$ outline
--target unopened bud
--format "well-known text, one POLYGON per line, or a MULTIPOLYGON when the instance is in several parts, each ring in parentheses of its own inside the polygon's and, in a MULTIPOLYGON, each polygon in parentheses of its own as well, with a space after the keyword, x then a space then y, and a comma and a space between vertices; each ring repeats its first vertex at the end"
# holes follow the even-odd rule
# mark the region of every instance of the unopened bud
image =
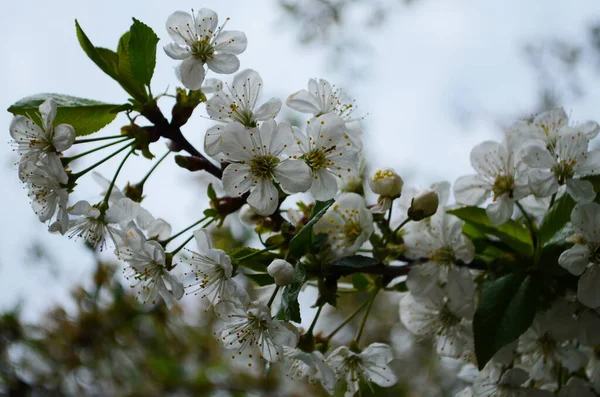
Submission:
POLYGON ((239 214, 240 221, 249 226, 260 224, 264 218, 264 217, 255 212, 248 204, 244 204, 240 209, 239 214))
POLYGON ((434 191, 429 190, 422 193, 416 197, 412 199, 411 203, 411 207, 408 209, 407 214, 410 219, 414 221, 419 221, 431 216, 436 213, 439 203, 439 199, 438 194, 434 191))
POLYGON ((369 186, 373 192, 381 196, 391 197, 393 198, 398 197, 401 195, 403 184, 402 178, 391 168, 374 171, 370 176, 368 180, 369 186))
POLYGON ((295 271, 292 265, 286 261, 281 259, 276 259, 267 267, 267 271, 270 276, 274 278, 275 282, 278 286, 283 286, 291 284, 294 282, 295 271))

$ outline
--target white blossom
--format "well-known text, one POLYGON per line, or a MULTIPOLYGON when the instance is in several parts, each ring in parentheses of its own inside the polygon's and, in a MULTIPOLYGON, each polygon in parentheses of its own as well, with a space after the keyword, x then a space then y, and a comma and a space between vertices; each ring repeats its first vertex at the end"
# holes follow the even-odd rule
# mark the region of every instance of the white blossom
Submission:
POLYGON ((286 99, 286 104, 293 109, 302 113, 311 114, 316 117, 326 114, 335 114, 341 117, 344 121, 352 142, 356 146, 360 149, 362 148, 360 118, 353 118, 356 107, 353 102, 344 94, 342 90, 337 88, 324 79, 310 79, 308 83, 308 90, 303 89, 292 94, 286 99))
POLYGON ((194 232, 194 237, 196 241, 198 252, 192 251, 192 258, 182 258, 182 262, 188 263, 195 280, 185 287, 192 290, 189 293, 201 294, 202 297, 206 297, 213 305, 222 300, 238 300, 247 301, 248 299, 246 292, 233 278, 233 266, 229 257, 224 251, 215 248, 211 237, 206 229, 201 229, 194 232))
POLYGON ((440 211, 432 216, 428 228, 409 229, 404 238, 404 242, 406 250, 406 256, 411 259, 427 259, 427 262, 415 266, 409 271, 406 282, 412 294, 421 296, 425 296, 440 283, 444 284, 448 282, 448 273, 460 271, 456 265, 458 261, 468 265, 475 257, 475 248, 471 240, 462 233, 463 221, 444 211, 440 211))
POLYGON ((360 148, 351 141, 350 136, 341 118, 334 114, 329 113, 307 122, 306 135, 297 128, 293 126, 292 131, 296 144, 296 151, 295 156, 307 163, 312 171, 313 181, 309 191, 316 200, 324 201, 333 198, 338 190, 338 186, 345 177, 357 176, 360 164, 359 153, 360 148))
POLYGON ((67 211, 68 201, 68 193, 66 187, 68 181, 68 177, 64 169, 60 160, 56 154, 49 153, 40 157, 35 161, 29 161, 21 162, 19 169, 20 178, 28 184, 28 195, 31 200, 32 209, 42 223, 50 220, 56 215, 56 221, 51 224, 49 230, 59 232, 65 234, 69 225, 69 220, 67 211))
POLYGON ((448 283, 443 287, 432 288, 426 296, 418 296, 409 292, 400 299, 400 319, 406 328, 415 335, 424 337, 429 336, 434 338, 438 354, 448 357, 459 358, 473 351, 473 338, 471 328, 471 322, 474 312, 473 302, 474 296, 474 284, 470 272, 465 268, 460 268, 459 271, 448 273, 448 283))
POLYGON ((259 130, 246 128, 237 122, 227 124, 227 133, 223 136, 222 149, 226 161, 231 163, 223 172, 223 186, 227 194, 236 197, 250 191, 247 202, 260 215, 270 215, 278 208, 278 191, 272 180, 277 181, 284 192, 291 193, 303 192, 309 189, 312 181, 310 169, 304 162, 290 158, 286 158, 284 152, 290 148, 292 141, 289 124, 283 122, 278 126, 273 119, 262 123, 259 130))
POLYGON ((505 140, 501 143, 493 141, 486 141, 476 146, 471 153, 471 163, 477 174, 460 177, 454 184, 454 194, 458 204, 473 205, 481 205, 491 194, 494 202, 487 206, 486 211, 491 223, 496 226, 503 224, 513 215, 515 200, 519 200, 529 194, 526 176, 523 171, 523 165, 516 155, 515 150, 509 142, 505 140))
POLYGON ((280 259, 274 259, 271 263, 267 268, 267 272, 270 276, 274 278, 275 282, 279 286, 283 286, 291 284, 294 282, 295 275, 295 271, 293 266, 288 262, 284 260, 280 259))
POLYGON ((125 278, 131 283, 131 288, 137 289, 137 299, 144 303, 149 301, 154 305, 157 300, 158 296, 162 297, 169 309, 174 305, 175 301, 181 299, 184 293, 183 285, 175 276, 171 275, 166 267, 166 256, 163 246, 156 241, 147 239, 137 227, 133 226, 122 235, 122 244, 117 248, 116 253, 119 258, 127 262, 129 266, 124 271, 125 278))
MULTIPOLYGON (((229 122, 238 122, 243 125, 250 128, 257 127, 259 121, 269 120, 275 118, 279 112, 281 107, 281 101, 276 98, 272 98, 256 109, 255 109, 262 90, 263 80, 255 70, 247 69, 235 75, 232 85, 227 87, 228 92, 222 91, 218 91, 207 103, 207 112, 212 119, 226 123, 229 122)), ((204 147, 207 154, 214 156, 221 152, 221 138, 224 128, 222 125, 217 125, 210 128, 205 135, 205 140, 204 147)))
POLYGON ((244 32, 223 30, 224 24, 218 28, 218 16, 212 9, 201 8, 195 16, 183 11, 176 11, 168 17, 166 24, 167 31, 174 41, 164 47, 166 54, 173 59, 183 60, 176 70, 179 77, 185 87, 191 90, 197 90, 201 88, 205 76, 204 63, 211 70, 217 73, 229 74, 238 71, 240 63, 236 55, 240 54, 247 48, 247 40, 244 32))
POLYGON ((346 384, 347 390, 344 395, 346 397, 352 397, 359 391, 360 381, 372 382, 383 387, 389 387, 393 385, 397 382, 397 377, 389 367, 388 364, 394 359, 392 350, 389 346, 382 343, 373 343, 359 353, 354 352, 345 346, 340 346, 328 355, 327 362, 334 372, 338 380, 343 380, 346 384))
POLYGON ((371 213, 366 207, 365 202, 363 197, 355 193, 342 193, 337 197, 335 202, 317 222, 314 227, 315 234, 328 234, 328 242, 331 248, 330 255, 331 259, 338 258, 354 254, 369 238, 373 231, 373 218, 371 213))
POLYGON ((28 161, 36 161, 42 154, 49 153, 62 152, 71 147, 75 140, 75 131, 71 125, 65 124, 53 125, 57 110, 57 105, 54 99, 50 98, 45 101, 39 106, 39 110, 41 117, 41 127, 30 118, 20 115, 15 116, 12 121, 10 127, 10 133, 16 144, 19 154, 23 156, 23 160, 28 161))
POLYGON ((536 196, 541 197, 549 196, 556 193, 561 185, 566 185, 566 191, 576 202, 584 204, 592 201, 596 197, 592 183, 578 178, 580 177, 600 173, 600 150, 588 151, 589 139, 581 132, 570 131, 559 136, 555 147, 548 147, 538 143, 529 144, 524 150, 524 155, 523 159, 531 168, 528 175, 530 189, 536 196))
POLYGON ((272 318, 270 310, 267 306, 259 302, 250 302, 246 303, 232 302, 222 300, 214 306, 215 312, 226 325, 220 330, 220 338, 225 348, 235 350, 238 356, 246 356, 251 359, 253 357, 252 352, 257 349, 263 358, 268 361, 274 363, 283 357, 283 350, 284 346, 292 347, 296 346, 298 339, 297 331, 291 329, 291 324, 272 318))
POLYGON ((495 370, 493 371, 484 370, 476 377, 473 386, 469 387, 471 393, 463 391, 455 396, 462 397, 468 396, 477 397, 553 397, 552 393, 548 391, 524 386, 529 378, 527 372, 520 368, 512 368, 503 372, 495 370))
POLYGON ((592 390, 592 386, 582 379, 578 377, 572 376, 567 382, 566 386, 562 388, 558 394, 558 397, 598 397, 592 390))
POLYGON ((586 204, 580 204, 575 207, 571 214, 571 222, 576 231, 583 236, 581 244, 576 244, 572 247, 561 254, 559 258, 559 264, 575 276, 580 276, 578 283, 578 288, 577 293, 579 301, 588 307, 595 308, 600 306, 600 205, 594 202, 586 204))
POLYGON ((336 381, 336 377, 333 371, 327 363, 321 352, 318 351, 306 352, 298 348, 284 347, 284 358, 291 363, 290 367, 286 375, 292 379, 300 379, 307 378, 311 384, 321 383, 323 387, 329 394, 333 394, 336 381))

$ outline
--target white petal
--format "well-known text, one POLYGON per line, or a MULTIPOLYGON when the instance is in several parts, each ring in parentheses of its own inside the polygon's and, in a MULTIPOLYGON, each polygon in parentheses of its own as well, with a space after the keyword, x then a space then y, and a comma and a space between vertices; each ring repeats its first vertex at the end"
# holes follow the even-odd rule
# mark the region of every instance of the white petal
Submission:
POLYGON ((222 90, 223 86, 223 82, 221 80, 214 78, 208 78, 203 82, 202 89, 203 93, 207 94, 211 94, 222 90))
POLYGON ((246 202, 259 214, 265 216, 271 215, 276 210, 278 203, 278 193, 276 188, 270 180, 266 179, 260 179, 257 184, 252 190, 246 202))
POLYGON ((228 54, 238 55, 245 51, 247 47, 247 39, 245 33, 238 31, 222 31, 216 38, 214 44, 216 52, 217 51, 228 54))
POLYGON ((305 162, 300 160, 284 160, 277 164, 274 171, 274 177, 281 186, 282 189, 287 193, 292 193, 305 192, 310 188, 313 181, 311 170, 305 162))
POLYGON ((472 275, 468 269, 464 267, 462 267, 448 273, 448 281, 445 287, 448 300, 448 306, 452 312, 459 316, 471 320, 474 312, 473 301, 475 287, 472 275))
POLYGON ((230 54, 221 53, 219 54, 215 54, 212 58, 207 61, 207 64, 210 69, 216 73, 225 74, 230 74, 236 72, 239 68, 240 64, 239 60, 236 55, 230 54))
POLYGON ((221 135, 221 151, 229 161, 251 161, 254 157, 255 144, 251 138, 257 133, 256 129, 248 129, 239 123, 235 122, 231 122, 226 124, 225 128, 221 135))
POLYGON ((571 222, 576 230, 582 233, 588 242, 596 243, 600 243, 600 204, 593 202, 583 205, 577 205, 573 210, 571 214, 571 222))
POLYGON ((568 179, 566 185, 566 189, 568 194, 578 203, 582 204, 586 204, 592 202, 596 196, 594 189, 593 184, 589 181, 578 179, 568 179))
POLYGON ((458 178, 454 185, 454 193, 456 201, 461 204, 468 205, 479 205, 484 202, 491 192, 491 186, 478 175, 468 175, 458 178))
POLYGON ((206 229, 195 230, 193 234, 200 254, 205 253, 214 248, 212 238, 206 229))
POLYGON ((586 269, 590 261, 590 252, 588 246, 584 245, 576 244, 571 248, 565 251, 560 255, 559 260, 559 265, 568 270, 572 274, 578 276, 582 274, 586 269))
POLYGON ((166 27, 169 34, 174 41, 179 44, 189 44, 184 38, 192 38, 192 32, 190 32, 190 29, 193 25, 193 21, 192 17, 189 13, 181 11, 176 11, 168 17, 166 23, 166 27))
POLYGON ((261 121, 275 118, 279 112, 282 105, 281 101, 277 98, 272 98, 262 105, 254 112, 254 116, 257 120, 261 121))
POLYGON ((65 124, 58 124, 54 129, 54 135, 52 139, 52 143, 57 152, 61 152, 66 150, 72 146, 76 138, 76 134, 74 129, 71 125, 65 124))
POLYGON ((215 156, 222 151, 221 148, 221 139, 224 128, 221 124, 217 124, 207 130, 206 135, 205 133, 204 148, 205 152, 210 156, 215 156))
POLYGON ((53 122, 56 116, 57 110, 57 106, 56 101, 52 98, 50 98, 45 101, 39 106, 39 110, 41 114, 44 128, 46 131, 50 131, 52 128, 53 122))
POLYGON ((171 287, 171 293, 174 298, 178 300, 179 300, 183 297, 184 293, 184 288, 182 282, 174 276, 167 272, 166 271, 163 275, 163 279, 164 279, 168 282, 170 287, 171 287))
POLYGON ((186 48, 181 47, 179 44, 174 43, 170 43, 162 48, 164 49, 164 50, 167 55, 171 58, 177 60, 182 60, 192 56, 191 52, 186 48))
POLYGON ((325 201, 332 198, 336 195, 338 189, 337 178, 327 171, 322 169, 315 172, 313 176, 313 180, 309 191, 313 197, 317 200, 321 201, 325 201))
POLYGON ((217 31, 218 21, 218 16, 216 12, 210 9, 206 8, 201 8, 197 13, 195 18, 196 26, 196 30, 198 34, 201 38, 210 37, 217 31))
POLYGON ((582 175, 595 175, 600 173, 600 150, 592 150, 587 153, 584 162, 578 163, 575 169, 577 174, 582 175))
POLYGON ((491 203, 486 209, 486 212, 490 221, 493 226, 499 226, 503 224, 508 221, 511 217, 513 213, 514 207, 514 200, 507 197, 504 195, 497 199, 495 203, 491 203))
POLYGON ((108 223, 127 223, 133 220, 136 216, 139 211, 140 205, 133 201, 128 198, 124 198, 119 200, 109 207, 105 215, 105 221, 108 223))
POLYGON ((560 136, 557 145, 556 151, 562 161, 572 162, 575 164, 579 164, 583 162, 588 151, 589 140, 581 133, 569 133, 560 136))
POLYGON ((301 90, 297 92, 290 95, 286 100, 286 105, 293 109, 302 113, 312 114, 315 115, 320 113, 320 109, 319 104, 315 97, 306 90, 301 90))
POLYGON ((471 163, 474 169, 481 175, 492 177, 494 177, 499 174, 503 167, 503 165, 499 157, 500 143, 493 141, 485 141, 474 147, 470 155, 471 163))
POLYGON ((249 166, 245 164, 229 164, 223 173, 222 179, 224 191, 230 196, 239 197, 250 189, 252 182, 252 177, 249 166))
POLYGON ((523 149, 523 161, 527 164, 532 167, 539 168, 552 168, 556 164, 556 160, 548 150, 544 147, 538 144, 532 144, 523 149))
POLYGON ((191 90, 197 90, 201 89, 204 80, 205 74, 204 66, 201 60, 194 57, 189 57, 180 64, 178 68, 179 76, 182 82, 185 87, 191 90))
POLYGON ((584 305, 590 308, 596 308, 600 306, 600 265, 596 264, 587 269, 579 279, 577 295, 580 302, 584 305))
POLYGON ((552 195, 558 191, 559 185, 556 177, 553 172, 545 170, 539 169, 531 169, 529 173, 529 186, 534 195, 538 197, 544 197, 552 195))
POLYGON ((434 262, 427 262, 413 267, 408 273, 406 281, 406 285, 413 295, 421 297, 428 296, 429 292, 438 287, 438 283, 441 281, 440 276, 441 266, 434 262))

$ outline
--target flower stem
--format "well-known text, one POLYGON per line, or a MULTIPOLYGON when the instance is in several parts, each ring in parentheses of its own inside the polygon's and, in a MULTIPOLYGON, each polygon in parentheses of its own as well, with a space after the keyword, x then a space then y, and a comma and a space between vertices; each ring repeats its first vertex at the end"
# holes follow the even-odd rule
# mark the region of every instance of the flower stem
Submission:
POLYGON ((74 181, 100 165, 118 154, 131 146, 131 143, 128 143, 127 145, 119 149, 107 157, 101 160, 87 168, 77 173, 71 174, 70 180, 71 179, 74 181))
POLYGON ((84 152, 71 157, 66 157, 61 159, 64 166, 68 164, 72 161, 79 158, 83 157, 87 155, 106 148, 126 141, 131 139, 133 138, 127 137, 126 138, 116 141, 110 143, 84 152))
POLYGON ((536 247, 537 237, 536 229, 533 221, 529 215, 525 210, 519 201, 515 201, 516 204, 519 209, 522 213, 525 219, 531 234, 532 240, 534 247, 536 247))
POLYGON ((114 135, 116 136, 99 137, 95 138, 91 138, 75 140, 76 141, 72 144, 77 144, 93 142, 100 141, 104 140, 115 139, 123 137, 123 135, 114 135))
POLYGON ((251 253, 238 259, 237 260, 238 263, 242 262, 255 256, 257 256, 265 252, 267 252, 277 248, 284 244, 285 243, 281 243, 265 248, 261 250, 254 252, 251 253))
POLYGON ((358 346, 361 337, 368 317, 370 312, 370 310, 379 291, 378 287, 374 292, 372 296, 368 301, 368 304, 362 320, 360 326, 354 339, 354 340, 358 346))
POLYGON ((396 227, 392 233, 392 235, 394 235, 404 226, 412 219, 408 218, 407 217, 397 228, 396 227))
POLYGON ((357 309, 346 317, 346 318, 324 339, 329 340, 336 334, 347 324, 368 304, 370 300, 367 300, 361 304, 357 309))
POLYGON ((160 242, 162 246, 166 246, 169 242, 173 240, 197 225, 207 219, 206 215, 205 217, 196 222, 174 235, 160 242))
POLYGON ((114 186, 116 182, 116 180, 121 170, 128 158, 135 150, 135 148, 132 148, 125 156, 118 167, 112 180, 111 181, 106 193, 103 201, 104 203, 108 203, 110 195, 114 186))
POLYGON ((275 298, 277 294, 280 289, 280 287, 281 286, 277 285, 266 306, 270 308, 275 299, 275 298))
MULTIPOLYGON (((187 239, 178 247, 174 250, 170 252, 170 255, 174 256, 177 253, 182 249, 183 249, 185 245, 191 241, 194 237, 194 234, 187 239)), ((208 226, 216 220, 214 218, 212 219, 204 225, 201 227, 204 228, 208 226)), ((181 233, 177 234, 180 235, 181 233)))
POLYGON ((312 335, 314 328, 320 315, 323 308, 323 305, 319 306, 316 314, 306 334, 308 334, 312 335))
POLYGON ((169 150, 158 160, 148 172, 145 176, 137 185, 139 186, 143 186, 147 180, 154 171, 158 166, 171 152, 170 150, 169 150))

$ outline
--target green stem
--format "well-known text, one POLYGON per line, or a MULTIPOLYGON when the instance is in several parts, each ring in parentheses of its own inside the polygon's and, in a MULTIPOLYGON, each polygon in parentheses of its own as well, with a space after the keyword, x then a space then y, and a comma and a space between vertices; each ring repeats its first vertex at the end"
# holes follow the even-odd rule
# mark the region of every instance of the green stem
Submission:
POLYGON ((537 242, 536 233, 536 229, 533 221, 529 215, 525 210, 519 201, 515 201, 516 204, 519 209, 522 213, 525 219, 531 234, 532 240, 534 247, 536 246, 536 240, 537 242))
MULTIPOLYGON (((187 239, 178 247, 174 250, 169 253, 172 257, 173 256, 177 253, 182 249, 183 249, 185 245, 191 241, 194 237, 193 233, 192 236, 191 236, 187 239)), ((206 224, 201 227, 204 228, 208 226, 216 220, 214 218, 210 220, 206 224)), ((180 235, 181 233, 177 234, 180 235)))
POLYGON ((261 250, 251 253, 238 259, 237 260, 238 263, 242 262, 255 256, 257 256, 265 252, 267 252, 277 248, 284 244, 285 243, 280 243, 269 247, 265 248, 261 250))
POLYGON ((121 170, 128 158, 135 150, 135 148, 132 148, 125 156, 118 167, 114 176, 112 180, 111 181, 106 193, 103 201, 104 203, 108 203, 110 195, 114 186, 116 182, 116 180, 121 170))
POLYGON ((72 144, 77 144, 93 142, 100 141, 104 140, 115 139, 123 137, 123 135, 114 135, 116 136, 99 137, 95 138, 91 138, 75 140, 76 141, 72 144))
POLYGON ((363 302, 355 311, 350 314, 330 333, 328 337, 324 339, 329 340, 357 315, 369 302, 371 300, 366 300, 368 301, 363 302))
POLYGON ((318 310, 307 332, 307 334, 308 334, 312 335, 314 328, 320 315, 323 308, 323 305, 322 305, 318 307, 318 310))
POLYGON ((364 315, 354 340, 356 342, 357 346, 359 342, 363 332, 370 310, 379 291, 379 288, 377 288, 370 299, 369 299, 367 307, 364 315))
POLYGON ((174 235, 160 242, 162 244, 161 245, 165 246, 171 241, 178 237, 182 234, 186 232, 200 223, 207 219, 207 217, 205 217, 187 227, 181 231, 174 235))
POLYGON ((281 286, 277 285, 266 306, 270 308, 277 294, 280 289, 280 287, 281 286))
POLYGON ((87 151, 76 155, 71 157, 66 157, 62 159, 63 165, 67 165, 68 164, 72 161, 85 156, 87 155, 106 148, 126 141, 131 139, 132 138, 128 137, 127 138, 116 141, 87 151))
POLYGON ((411 220, 410 218, 407 218, 392 232, 392 235, 396 235, 397 232, 411 220))
POLYGON ((71 174, 70 179, 74 181, 100 165, 118 154, 131 146, 131 143, 128 143, 127 145, 121 148, 107 157, 101 160, 87 168, 77 173, 71 174))
POLYGON ((158 166, 171 152, 169 149, 158 161, 157 161, 145 176, 138 184, 138 186, 143 186, 147 180, 154 171, 158 166))

